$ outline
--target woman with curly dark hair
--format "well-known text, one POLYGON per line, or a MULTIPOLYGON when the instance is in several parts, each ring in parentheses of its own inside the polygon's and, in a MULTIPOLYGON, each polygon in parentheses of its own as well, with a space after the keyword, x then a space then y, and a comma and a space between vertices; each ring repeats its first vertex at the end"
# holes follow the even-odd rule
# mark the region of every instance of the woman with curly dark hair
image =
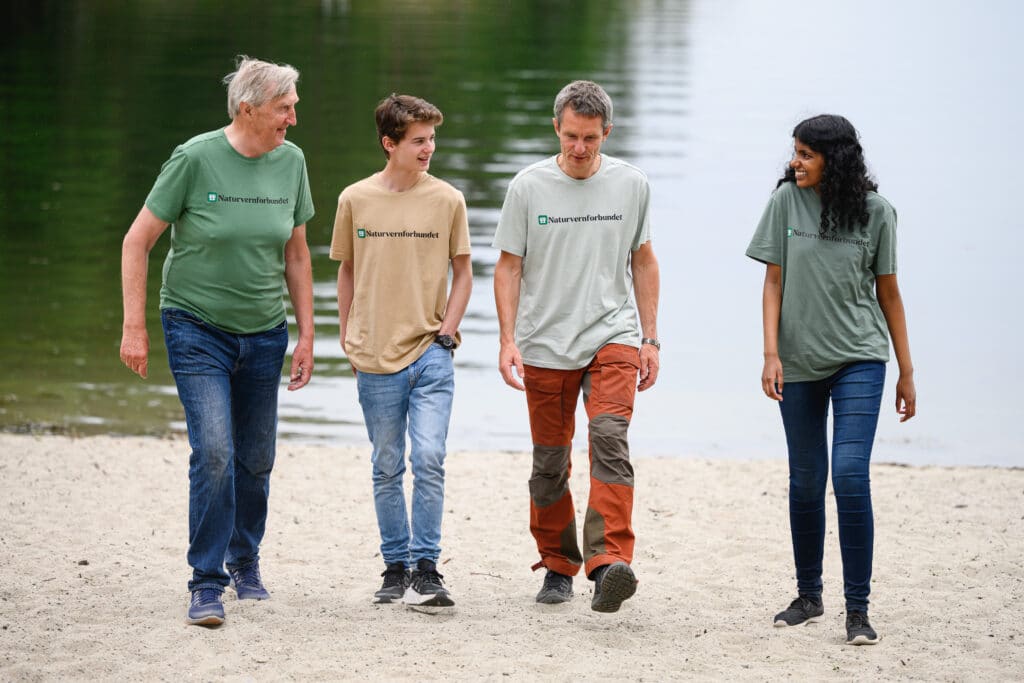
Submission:
POLYGON ((874 536, 869 474, 869 463, 880 408, 890 336, 899 367, 895 407, 902 423, 916 413, 916 396, 904 309, 896 278, 896 213, 867 173, 856 129, 842 116, 821 115, 800 122, 793 131, 794 155, 767 206, 745 254, 766 264, 763 299, 764 365, 761 377, 764 394, 779 402, 787 442, 789 462, 789 508, 798 597, 775 618, 775 626, 792 626, 815 621, 823 614, 822 563, 825 532, 825 495, 830 463, 827 434, 829 403, 833 412, 831 470, 837 509, 845 595, 847 643, 853 645, 875 644, 879 638, 867 619, 874 536))

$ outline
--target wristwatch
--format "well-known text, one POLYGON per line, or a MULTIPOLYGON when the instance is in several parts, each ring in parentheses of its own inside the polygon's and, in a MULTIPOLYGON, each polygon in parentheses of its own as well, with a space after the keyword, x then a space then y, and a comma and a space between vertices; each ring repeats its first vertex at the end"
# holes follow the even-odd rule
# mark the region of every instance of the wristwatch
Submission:
POLYGON ((642 338, 642 344, 648 344, 653 346, 660 351, 661 346, 660 342, 656 339, 652 338, 642 338))
POLYGON ((434 341, 445 349, 451 351, 455 349, 456 345, 455 339, 450 335, 437 335, 434 341))

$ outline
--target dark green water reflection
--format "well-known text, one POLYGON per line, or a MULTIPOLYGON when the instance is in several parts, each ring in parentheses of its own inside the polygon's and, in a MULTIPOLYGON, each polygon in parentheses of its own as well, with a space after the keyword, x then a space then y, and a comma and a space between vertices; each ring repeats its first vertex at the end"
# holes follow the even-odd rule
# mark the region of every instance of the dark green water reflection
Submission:
MULTIPOLYGON (((335 267, 326 256, 337 193, 345 185, 379 168, 383 160, 374 138, 372 110, 379 98, 393 91, 413 92, 438 104, 446 114, 432 171, 462 188, 470 205, 474 243, 486 246, 509 177, 522 166, 554 150, 546 112, 555 91, 571 77, 602 77, 628 116, 628 80, 620 76, 630 49, 619 2, 334 2, 261 4, 246 2, 13 2, 3 8, 0 99, 0 325, 0 429, 162 433, 182 417, 166 364, 156 304, 160 264, 168 246, 165 235, 151 256, 148 315, 152 347, 149 382, 139 382, 117 361, 121 318, 119 262, 121 239, 172 147, 193 135, 226 124, 225 95, 219 79, 232 68, 234 54, 244 53, 295 65, 302 72, 298 123, 288 136, 306 151, 317 215, 308 225, 317 282, 317 336, 328 345, 336 335, 333 283, 335 267)), ((318 377, 344 375, 348 366, 337 352, 319 358, 318 377)), ((466 324, 492 335, 497 325, 480 315, 466 324)), ((477 263, 478 275, 490 270, 486 259, 477 263)))

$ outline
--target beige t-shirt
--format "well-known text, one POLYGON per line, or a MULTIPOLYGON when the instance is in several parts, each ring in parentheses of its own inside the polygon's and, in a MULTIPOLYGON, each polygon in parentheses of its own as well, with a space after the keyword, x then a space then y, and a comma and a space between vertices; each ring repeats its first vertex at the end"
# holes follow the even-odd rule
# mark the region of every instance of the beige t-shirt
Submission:
POLYGON ((426 173, 415 186, 403 192, 391 192, 381 184, 378 173, 348 186, 339 197, 329 258, 339 261, 353 261, 354 295, 348 318, 344 347, 350 361, 358 371, 379 374, 399 372, 420 357, 429 347, 441 326, 447 302, 449 263, 453 257, 471 253, 465 200, 461 192, 449 184, 426 173))

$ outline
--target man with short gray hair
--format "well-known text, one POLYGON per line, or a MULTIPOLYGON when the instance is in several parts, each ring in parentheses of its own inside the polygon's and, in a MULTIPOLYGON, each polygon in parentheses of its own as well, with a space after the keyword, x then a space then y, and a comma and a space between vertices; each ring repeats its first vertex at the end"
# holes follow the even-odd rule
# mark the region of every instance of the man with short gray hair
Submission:
POLYGON ((631 566, 634 544, 632 526, 633 478, 627 436, 636 390, 644 391, 656 384, 660 345, 657 340, 658 266, 650 240, 648 179, 638 168, 599 151, 612 129, 612 101, 602 87, 590 81, 576 81, 565 86, 555 99, 553 125, 562 150, 558 155, 533 164, 516 175, 509 187, 493 243, 501 252, 493 276, 500 331, 499 369, 506 384, 526 393, 533 444, 533 468, 530 480, 531 528, 541 559, 534 568, 546 567, 547 573, 537 602, 562 603, 572 598, 572 578, 582 567, 594 584, 592 610, 613 613, 635 592, 637 581, 631 566), (589 419, 590 493, 584 525, 582 555, 577 540, 575 510, 568 484, 576 405, 581 390, 589 419))

